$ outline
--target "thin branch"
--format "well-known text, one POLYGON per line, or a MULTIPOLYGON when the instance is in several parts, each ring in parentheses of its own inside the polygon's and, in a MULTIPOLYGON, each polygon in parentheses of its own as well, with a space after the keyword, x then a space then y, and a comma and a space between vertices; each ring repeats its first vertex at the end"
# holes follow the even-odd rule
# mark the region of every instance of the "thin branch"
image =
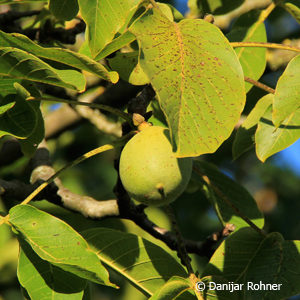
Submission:
POLYGON ((230 207, 231 207, 233 211, 235 211, 238 216, 243 219, 246 223, 260 234, 264 236, 266 235, 264 231, 261 229, 255 224, 236 207, 228 198, 217 186, 212 183, 208 177, 199 170, 199 168, 193 167, 193 169, 196 173, 200 175, 204 181, 214 192, 217 195, 230 207))
POLYGON ((78 105, 87 106, 93 108, 101 109, 119 116, 128 122, 131 122, 131 118, 130 115, 120 110, 107 105, 92 103, 83 102, 79 101, 72 100, 59 98, 53 97, 30 97, 26 100, 35 101, 43 101, 56 102, 65 103, 73 105, 78 105))
POLYGON ((263 90, 269 93, 274 94, 275 94, 275 90, 272 88, 260 82, 245 76, 244 79, 245 81, 250 83, 263 90))
POLYGON ((255 42, 231 42, 230 44, 233 48, 244 47, 254 47, 269 48, 286 50, 298 52, 300 52, 300 48, 298 47, 280 44, 273 43, 255 42))
POLYGON ((177 241, 177 251, 182 263, 187 269, 189 275, 194 274, 194 272, 191 265, 191 260, 189 256, 188 255, 179 227, 177 223, 175 215, 171 205, 167 205, 165 208, 167 213, 170 218, 172 225, 173 230, 175 234, 177 241))

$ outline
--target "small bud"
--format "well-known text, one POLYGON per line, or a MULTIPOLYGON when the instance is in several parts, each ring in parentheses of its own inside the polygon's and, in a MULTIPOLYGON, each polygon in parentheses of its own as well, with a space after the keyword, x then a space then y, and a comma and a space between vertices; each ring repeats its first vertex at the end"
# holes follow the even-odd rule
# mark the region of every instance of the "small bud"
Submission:
POLYGON ((214 16, 211 14, 206 14, 203 19, 205 19, 203 20, 213 24, 214 22, 214 16))
POLYGON ((133 121, 134 126, 138 126, 144 122, 145 120, 145 118, 141 115, 137 113, 133 113, 132 119, 133 121))

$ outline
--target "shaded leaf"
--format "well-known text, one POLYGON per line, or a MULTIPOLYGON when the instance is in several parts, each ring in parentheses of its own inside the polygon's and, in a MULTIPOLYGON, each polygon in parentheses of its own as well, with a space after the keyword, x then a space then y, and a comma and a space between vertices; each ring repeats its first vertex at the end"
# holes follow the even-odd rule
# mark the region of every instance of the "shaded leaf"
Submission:
POLYGON ((20 140, 20 144, 22 152, 27 156, 32 156, 40 143, 43 139, 45 135, 44 120, 41 111, 39 107, 40 106, 38 102, 33 103, 33 101, 30 101, 29 103, 35 111, 36 113, 36 119, 37 117, 36 125, 34 129, 30 135, 25 139, 20 140))
POLYGON ((277 128, 283 121, 292 115, 296 113, 296 111, 300 106, 300 54, 291 60, 287 66, 285 70, 279 79, 276 86, 274 99, 273 110, 273 116, 272 114, 273 122, 277 128))
POLYGON ((196 20, 186 19, 178 23, 171 22, 156 9, 149 11, 129 28, 136 36, 141 48, 141 66, 148 77, 157 94, 161 107, 165 114, 172 133, 173 148, 178 157, 197 156, 201 154, 214 152, 231 133, 239 117, 245 101, 244 81, 242 70, 235 53, 219 29, 215 26, 202 20, 196 20))
POLYGON ((76 0, 49 0, 49 8, 52 14, 57 18, 63 20, 70 20, 74 18, 77 14, 79 10, 78 1, 76 0))
POLYGON ((196 299, 196 297, 193 292, 193 289, 189 280, 190 279, 183 278, 178 276, 174 276, 168 280, 163 286, 154 293, 152 297, 149 298, 149 300, 159 300, 180 299, 192 299, 190 300, 196 299))
POLYGON ((138 59, 138 55, 139 57, 138 50, 133 52, 121 53, 117 53, 113 58, 109 59, 108 60, 109 64, 112 69, 113 70, 117 71, 122 79, 134 85, 144 85, 150 82, 148 78, 141 68, 138 59))
POLYGON ((32 300, 48 299, 59 300, 71 299, 72 300, 82 300, 84 290, 86 285, 86 280, 83 279, 76 276, 71 273, 67 272, 56 266, 51 264, 47 261, 41 259, 30 247, 24 240, 20 240, 21 247, 19 257, 17 274, 19 282, 26 290, 32 300))
MULTIPOLYGON (((259 17, 261 12, 257 10, 253 10, 246 14, 240 16, 234 24, 232 29, 226 37, 232 42, 267 42, 267 38, 266 34, 265 25, 259 21, 259 17)), ((258 80, 264 72, 266 65, 266 48, 245 47, 243 48, 236 48, 235 50, 242 66, 244 72, 244 76, 249 77, 254 80, 258 80)), ((252 84, 245 82, 246 93, 252 88, 252 84)))
POLYGON ((256 150, 257 157, 263 162, 269 157, 274 154, 286 148, 291 145, 295 142, 300 138, 300 108, 299 108, 282 122, 282 124, 277 128, 273 125, 272 120, 272 105, 266 111, 261 119, 260 118, 255 136, 256 150))
POLYGON ((229 281, 224 278, 225 277, 219 276, 214 276, 206 276, 200 279, 205 285, 205 290, 203 291, 203 295, 205 300, 238 300, 243 299, 242 296, 241 292, 237 291, 232 291, 228 290, 225 288, 217 288, 225 284, 229 285, 229 281))
POLYGON ((90 0, 87 6, 86 0, 79 0, 79 5, 81 14, 87 26, 87 38, 93 57, 96 57, 105 46, 112 41, 116 33, 127 25, 138 7, 140 0, 115 1, 103 0, 90 0))
POLYGON ((135 235, 121 232, 107 228, 95 228, 80 232, 87 241, 92 249, 96 252, 101 261, 126 279, 137 288, 147 295, 151 295, 168 280, 173 276, 178 276, 187 277, 187 274, 181 265, 168 253, 159 247, 144 239, 135 235))
POLYGON ((243 292, 245 299, 281 299, 298 294, 300 291, 300 274, 299 270, 300 264, 300 241, 285 241, 279 233, 271 233, 266 236, 261 235, 251 228, 243 228, 229 236, 217 249, 204 271, 204 275, 220 275, 232 282, 243 284, 243 292), (249 283, 281 284, 278 289, 273 291, 261 289, 254 291, 250 288, 247 288, 249 283))
POLYGON ((10 94, 5 97, 1 102, 1 107, 8 105, 8 108, 12 103, 16 103, 12 107, 2 114, 0 118, 0 137, 6 135, 10 135, 20 139, 28 138, 32 133, 37 124, 37 113, 29 103, 22 97, 18 95, 14 94, 10 94))
POLYGON ((91 251, 86 242, 79 234, 63 221, 31 206, 27 205, 17 205, 9 211, 10 217, 9 221, 21 235, 21 237, 27 241, 38 256, 65 271, 70 272, 78 276, 92 281, 98 283, 113 286, 109 281, 107 271, 102 265, 94 252, 91 251))
POLYGON ((193 172, 193 178, 202 185, 205 193, 212 202, 218 216, 223 225, 227 224, 227 223, 235 225, 236 229, 244 227, 249 225, 246 221, 241 218, 236 209, 244 216, 250 219, 254 224, 260 228, 264 227, 264 219, 262 214, 259 210, 255 201, 246 189, 223 174, 213 165, 203 161, 194 161, 193 172), (205 184, 204 185, 204 180, 209 183, 205 184))
POLYGON ((115 72, 109 72, 102 64, 98 63, 91 59, 87 56, 79 53, 74 52, 68 49, 58 48, 45 48, 38 45, 25 36, 17 33, 10 34, 0 31, 0 45, 8 47, 13 47, 21 49, 41 58, 52 60, 80 70, 84 70, 100 77, 113 83, 116 83, 118 80, 118 74, 115 72))
POLYGON ((0 47, 0 75, 12 78, 21 79, 49 84, 72 89, 77 89, 80 91, 84 90, 85 86, 85 80, 83 76, 80 72, 73 70, 59 70, 52 67, 35 56, 29 53, 19 49, 10 47, 0 47))
POLYGON ((255 138, 254 138, 258 123, 260 119, 264 114, 268 107, 272 104, 274 96, 271 94, 269 94, 264 96, 257 102, 255 106, 249 114, 246 119, 238 129, 233 143, 233 158, 236 159, 245 152, 249 150, 254 146, 255 142, 255 138))

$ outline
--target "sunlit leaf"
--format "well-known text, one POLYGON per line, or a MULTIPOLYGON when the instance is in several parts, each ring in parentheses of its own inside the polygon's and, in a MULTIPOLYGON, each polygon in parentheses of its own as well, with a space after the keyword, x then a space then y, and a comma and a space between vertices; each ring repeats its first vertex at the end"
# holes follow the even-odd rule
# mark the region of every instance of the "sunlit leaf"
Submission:
POLYGON ((279 79, 276 86, 274 100, 273 109, 273 113, 272 117, 273 119, 273 123, 278 127, 285 120, 293 115, 300 106, 300 54, 290 61, 288 65, 283 73, 279 79))
POLYGON ((279 127, 275 127, 272 122, 272 105, 266 111, 262 118, 260 118, 255 136, 256 150, 257 157, 263 162, 269 157, 274 154, 286 148, 291 145, 295 142, 300 138, 300 108, 296 109, 290 116, 285 119, 279 127))
POLYGON ((116 33, 127 25, 138 7, 140 0, 113 1, 107 0, 90 0, 88 3, 84 0, 79 0, 80 12, 87 26, 87 38, 93 57, 96 57, 101 50, 110 42, 112 41, 116 33))
POLYGON ((151 300, 167 300, 171 299, 186 300, 193 300, 197 299, 193 292, 193 287, 192 289, 191 283, 188 279, 177 276, 173 276, 175 277, 170 278, 167 283, 166 283, 159 289, 155 292, 153 296, 148 299, 151 300))
POLYGON ((96 255, 89 247, 85 240, 79 234, 63 221, 31 206, 27 205, 16 205, 9 211, 10 217, 9 221, 20 234, 22 238, 26 240, 38 256, 65 271, 70 272, 78 276, 92 281, 98 283, 112 286, 108 278, 108 272, 102 265, 96 255))
POLYGON ((15 104, 15 101, 7 102, 9 103, 2 104, 2 102, 0 99, 0 115, 4 113, 8 110, 12 108, 15 104))
POLYGON ((109 59, 108 59, 110 67, 114 70, 117 71, 122 79, 134 85, 144 85, 150 82, 149 81, 149 80, 146 74, 145 74, 140 66, 138 59, 138 50, 133 52, 121 53, 117 53, 113 58, 109 59))
POLYGON ((49 299, 56 300, 81 300, 83 295, 84 289, 86 285, 86 280, 76 276, 71 273, 67 272, 56 266, 51 264, 47 261, 41 259, 30 247, 25 241, 20 240, 21 244, 21 247, 19 256, 18 269, 17 273, 19 282, 26 290, 29 295, 31 300, 49 299))
POLYGON ((19 49, 10 47, 0 47, 0 75, 5 76, 10 78, 21 79, 49 84, 72 89, 77 89, 80 91, 84 90, 85 86, 85 80, 83 76, 80 72, 73 70, 59 70, 52 67, 35 56, 29 53, 19 49))
POLYGON ((105 46, 105 47, 95 58, 95 60, 99 60, 106 57, 116 51, 127 45, 137 39, 135 37, 130 31, 125 31, 123 34, 116 38, 111 42, 105 46))
POLYGON ((76 68, 80 70, 84 70, 114 83, 118 82, 118 74, 115 72, 111 72, 106 69, 103 65, 91 59, 85 55, 72 51, 68 49, 60 48, 46 48, 36 44, 27 37, 21 34, 16 33, 10 34, 0 31, 0 45, 8 47, 14 47, 31 53, 32 54, 41 58, 48 59, 57 62, 62 63, 70 67, 76 68))
POLYGON ((231 133, 239 117, 244 105, 245 99, 243 72, 235 53, 219 29, 215 26, 202 20, 196 20, 186 19, 178 23, 170 22, 157 8, 149 11, 129 28, 136 36, 141 48, 141 66, 148 77, 157 94, 161 107, 165 114, 172 133, 173 148, 178 157, 197 156, 201 154, 214 152, 231 133))

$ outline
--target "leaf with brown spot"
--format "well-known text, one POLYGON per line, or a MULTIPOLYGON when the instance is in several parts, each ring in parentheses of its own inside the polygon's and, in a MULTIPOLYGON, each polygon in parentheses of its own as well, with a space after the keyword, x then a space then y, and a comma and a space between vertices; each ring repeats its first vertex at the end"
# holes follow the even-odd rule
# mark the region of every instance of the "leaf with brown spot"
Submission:
POLYGON ((173 149, 178 157, 184 157, 195 156, 216 151, 223 141, 228 138, 238 120, 245 103, 245 95, 243 74, 241 66, 235 53, 228 41, 217 27, 207 22, 197 19, 186 19, 176 23, 172 22, 157 9, 149 10, 140 20, 130 26, 130 31, 136 36, 140 46, 140 63, 156 92, 162 109, 165 115, 172 134, 173 149))

